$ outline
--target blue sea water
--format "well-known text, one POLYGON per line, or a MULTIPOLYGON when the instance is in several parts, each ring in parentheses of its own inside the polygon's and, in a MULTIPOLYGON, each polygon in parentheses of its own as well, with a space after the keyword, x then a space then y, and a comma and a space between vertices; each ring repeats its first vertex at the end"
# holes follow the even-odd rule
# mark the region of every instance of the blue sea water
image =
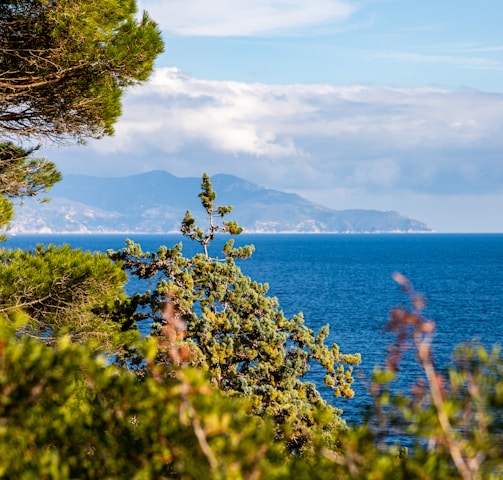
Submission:
MULTIPOLYGON (((329 341, 336 342, 344 353, 361 352, 363 364, 356 371, 355 398, 350 400, 333 399, 323 387, 322 379, 314 368, 310 376, 331 402, 344 410, 347 421, 357 421, 363 403, 367 402, 366 383, 375 365, 382 364, 390 338, 384 329, 391 307, 407 304, 407 298, 392 279, 393 272, 400 272, 408 277, 417 291, 423 292, 428 304, 424 314, 435 321, 436 329, 433 347, 436 363, 440 368, 448 364, 454 347, 461 342, 477 339, 486 345, 503 344, 503 235, 497 234, 317 235, 258 235, 244 234, 236 238, 236 245, 255 244, 256 250, 252 258, 240 264, 242 270, 256 281, 269 284, 271 296, 278 297, 281 307, 288 316, 303 311, 307 326, 316 330, 328 323, 330 327, 329 341)), ((126 235, 40 235, 11 237, 4 246, 8 248, 30 248, 39 243, 69 244, 86 250, 104 251, 123 247, 126 235)), ((148 251, 154 251, 161 245, 171 246, 183 239, 179 235, 130 235, 148 251)), ((420 374, 411 353, 404 360, 400 388, 404 388, 420 374)), ((185 256, 199 251, 189 240, 183 238, 185 256)), ((218 256, 225 237, 214 245, 212 255, 218 256)), ((134 290, 137 286, 133 284, 129 287, 134 290)))

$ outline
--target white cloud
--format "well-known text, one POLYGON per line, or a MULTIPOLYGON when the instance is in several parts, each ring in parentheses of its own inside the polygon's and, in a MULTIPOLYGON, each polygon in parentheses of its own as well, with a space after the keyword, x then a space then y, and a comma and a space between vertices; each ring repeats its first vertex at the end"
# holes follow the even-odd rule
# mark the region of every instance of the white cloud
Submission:
MULTIPOLYGON (((478 228, 489 230, 481 223, 489 197, 503 203, 503 94, 490 94, 471 90, 453 91, 430 88, 403 89, 362 86, 338 87, 330 85, 273 85, 204 80, 192 77, 174 68, 164 68, 156 71, 151 81, 130 91, 125 97, 123 115, 116 127, 116 136, 91 142, 85 147, 47 152, 48 156, 58 162, 64 173, 81 173, 103 175, 124 175, 161 168, 179 176, 200 176, 202 172, 233 174, 267 187, 302 193, 308 198, 334 208, 364 208, 393 209, 431 223, 437 230, 441 229, 440 211, 451 209, 450 218, 456 217, 457 205, 465 206, 480 197, 481 213, 477 213, 478 228), (457 199, 437 209, 431 206, 446 199, 457 199)), ((490 228, 503 230, 501 222, 490 228)))
POLYGON ((216 0, 211 1, 203 0, 145 0, 139 4, 141 9, 146 9, 164 31, 181 35, 200 36, 233 36, 266 35, 289 32, 296 33, 305 28, 346 19, 357 10, 355 1, 345 0, 216 0))
POLYGON ((175 152, 194 142, 199 142, 212 150, 234 155, 245 154, 275 158, 280 157, 302 155, 302 150, 296 147, 288 135, 282 135, 281 129, 275 127, 282 123, 282 119, 313 109, 308 105, 304 105, 299 101, 285 97, 282 92, 276 92, 265 85, 255 85, 233 82, 214 82, 199 80, 184 75, 176 69, 166 68, 157 71, 149 84, 134 91, 126 100, 123 118, 116 128, 116 137, 95 144, 102 152, 123 151, 133 148, 144 149, 147 144, 168 153, 175 152))
POLYGON ((116 136, 88 144, 85 163, 77 153, 72 153, 81 173, 86 167, 104 174, 105 167, 117 174, 161 168, 181 176, 199 176, 203 171, 231 173, 270 187, 292 190, 298 189, 318 191, 362 189, 376 193, 398 188, 424 193, 451 194, 501 192, 503 187, 503 164, 500 153, 503 149, 503 94, 490 94, 474 91, 451 91, 431 88, 407 89, 362 86, 340 87, 328 85, 273 85, 201 80, 185 74, 174 68, 164 68, 156 71, 150 82, 131 91, 125 98, 123 116, 117 125, 116 136))

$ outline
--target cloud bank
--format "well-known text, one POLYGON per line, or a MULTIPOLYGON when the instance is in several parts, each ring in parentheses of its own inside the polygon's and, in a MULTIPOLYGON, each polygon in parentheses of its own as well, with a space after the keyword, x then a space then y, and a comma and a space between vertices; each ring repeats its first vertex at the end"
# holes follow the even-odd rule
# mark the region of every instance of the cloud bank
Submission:
POLYGON ((91 144, 98 155, 133 155, 143 159, 143 168, 168 168, 176 158, 181 163, 170 169, 183 175, 206 170, 228 171, 255 180, 266 177, 282 188, 305 188, 310 185, 371 189, 375 191, 398 187, 424 193, 463 193, 500 192, 503 188, 503 164, 500 159, 503 143, 503 95, 469 91, 450 91, 430 88, 404 89, 359 86, 341 87, 326 85, 273 85, 201 80, 185 74, 174 68, 158 69, 148 84, 134 90, 126 97, 123 117, 116 127, 116 136, 91 144))
POLYGON ((477 230, 489 231, 489 227, 503 231, 503 223, 489 223, 491 215, 497 216, 503 202, 503 94, 490 94, 472 90, 454 91, 431 88, 398 89, 390 87, 313 85, 275 85, 203 80, 188 75, 175 68, 157 69, 149 83, 130 91, 125 98, 123 114, 116 127, 116 136, 90 142, 87 146, 48 151, 48 156, 56 161, 64 173, 83 173, 97 175, 124 175, 158 169, 166 170, 178 176, 199 176, 203 173, 230 173, 267 187, 299 193, 309 199, 333 208, 369 208, 397 210, 404 214, 425 221, 438 230, 437 222, 445 227, 452 218, 457 217, 459 222, 450 229, 461 231, 464 219, 460 212, 476 211, 477 202, 488 218, 477 230))

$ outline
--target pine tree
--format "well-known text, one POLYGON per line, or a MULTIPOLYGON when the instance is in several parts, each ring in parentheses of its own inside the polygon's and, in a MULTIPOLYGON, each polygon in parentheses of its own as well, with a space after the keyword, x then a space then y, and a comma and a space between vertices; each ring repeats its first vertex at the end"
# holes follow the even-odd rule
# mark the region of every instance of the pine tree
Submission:
POLYGON ((124 286, 127 280, 127 275, 104 254, 86 252, 66 245, 59 247, 52 245, 45 247, 40 245, 32 250, 0 250, 0 317, 8 318, 13 323, 20 314, 25 320, 19 333, 37 338, 45 343, 52 344, 67 333, 74 342, 81 342, 87 339, 94 339, 97 343, 96 348, 111 354, 118 353, 124 343, 129 343, 138 337, 132 320, 122 313, 121 317, 115 314, 116 307, 126 301, 124 286))
MULTIPOLYGON (((325 341, 330 331, 327 324, 317 334, 305 325, 302 313, 287 319, 280 308, 277 299, 266 295, 269 286, 255 282, 243 274, 235 259, 246 259, 253 253, 253 246, 234 248, 234 239, 230 239, 223 248, 221 259, 209 256, 209 247, 217 231, 237 235, 242 231, 237 222, 222 220, 232 211, 232 207, 215 206, 216 196, 208 176, 203 175, 201 201, 208 218, 208 228, 204 231, 188 210, 180 228, 185 236, 201 244, 203 252, 191 258, 183 257, 181 243, 172 248, 160 247, 156 253, 143 252, 140 245, 128 240, 126 248, 109 254, 113 260, 119 261, 130 274, 141 279, 158 279, 154 291, 133 297, 132 302, 137 308, 138 317, 152 316, 154 335, 164 335, 168 324, 178 325, 179 333, 170 339, 182 343, 191 351, 190 362, 208 371, 212 384, 228 394, 251 398, 255 413, 259 415, 267 414, 274 418, 278 427, 278 435, 285 435, 293 452, 309 448, 313 432, 323 432, 328 437, 344 426, 339 410, 332 407, 322 398, 315 385, 303 380, 312 362, 316 362, 326 371, 325 383, 337 396, 352 397, 352 366, 359 363, 360 355, 342 354, 336 344, 327 345, 325 341)), ((171 355, 166 355, 160 362, 171 361, 171 355)))
POLYGON ((36 149, 24 149, 11 143, 37 140, 63 142, 84 142, 86 138, 98 138, 113 134, 113 127, 121 112, 121 97, 126 88, 146 80, 152 72, 154 59, 163 51, 163 43, 157 26, 145 12, 139 20, 136 16, 136 0, 12 0, 0 2, 0 228, 5 227, 13 219, 14 211, 10 198, 31 196, 48 189, 61 178, 53 163, 43 159, 27 160, 36 149))
POLYGON ((113 133, 113 125, 120 115, 121 98, 124 88, 147 79, 153 68, 154 59, 164 48, 157 25, 145 14, 137 20, 135 0, 11 0, 0 2, 0 139, 21 137, 51 139, 59 141, 99 137, 113 133))

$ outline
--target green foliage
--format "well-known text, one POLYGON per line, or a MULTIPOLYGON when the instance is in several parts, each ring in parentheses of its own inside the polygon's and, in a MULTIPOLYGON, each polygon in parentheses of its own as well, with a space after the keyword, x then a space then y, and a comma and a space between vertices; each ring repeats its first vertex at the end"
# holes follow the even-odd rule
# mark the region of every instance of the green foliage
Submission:
MULTIPOLYGON (((183 257, 180 243, 172 248, 160 247, 156 253, 143 252, 138 244, 127 240, 127 247, 117 252, 108 252, 112 259, 120 261, 129 273, 141 279, 157 278, 156 289, 132 298, 141 316, 145 315, 143 307, 148 307, 154 320, 154 334, 165 335, 164 327, 175 318, 182 322, 180 340, 191 352, 190 362, 208 370, 212 384, 230 395, 250 398, 257 415, 267 414, 274 418, 278 426, 278 435, 286 435, 291 450, 298 452, 310 447, 313 435, 324 434, 329 440, 344 424, 337 410, 324 401, 314 385, 303 380, 312 362, 317 362, 326 372, 326 385, 338 396, 352 397, 351 365, 359 364, 360 355, 341 354, 337 345, 326 345, 328 325, 317 334, 307 327, 301 314, 289 319, 281 311, 276 299, 267 296, 268 286, 253 281, 243 274, 235 262, 235 258, 246 258, 253 252, 251 247, 234 248, 232 239, 223 248, 224 259, 210 258, 207 247, 217 231, 239 233, 240 227, 234 222, 223 222, 223 226, 214 223, 214 216, 224 217, 230 211, 230 207, 214 207, 216 195, 206 174, 203 178, 201 200, 209 218, 209 226, 206 232, 197 226, 189 211, 182 223, 182 233, 204 246, 204 254, 198 254, 191 258, 183 257)), ((167 360, 159 357, 160 363, 167 360)))
POLYGON ((25 197, 32 197, 49 190, 56 182, 60 181, 61 176, 56 168, 55 164, 43 158, 30 158, 36 149, 24 149, 9 142, 0 143, 0 228, 5 226, 12 220, 14 212, 11 199, 16 198, 21 199, 25 197))
MULTIPOLYGON (((182 222, 181 230, 182 234, 202 245, 204 250, 205 256, 209 258, 208 247, 213 240, 217 232, 226 233, 233 235, 239 235, 244 230, 234 221, 223 221, 221 225, 215 222, 215 217, 223 219, 226 215, 232 212, 233 206, 219 206, 215 208, 216 192, 214 192, 212 184, 208 175, 204 173, 202 178, 201 191, 199 195, 202 205, 208 216, 209 226, 206 232, 201 228, 197 226, 191 212, 188 210, 182 222)), ((224 255, 246 259, 253 253, 253 247, 249 247, 241 249, 233 249, 233 243, 229 242, 224 249, 224 255)))
POLYGON ((190 369, 179 370, 167 375, 166 368, 153 362, 158 347, 154 339, 144 345, 144 355, 150 367, 150 375, 141 382, 124 369, 113 366, 105 366, 103 361, 90 355, 89 348, 80 347, 63 338, 51 348, 27 337, 18 337, 9 325, 0 319, 0 478, 47 479, 89 478, 152 479, 174 478, 193 479, 214 479, 291 478, 282 446, 274 443, 271 422, 249 415, 250 407, 246 401, 226 398, 210 387, 201 371, 190 369))
MULTIPOLYGON (((15 325, 0 316, 0 478, 134 478, 235 479, 268 478, 323 480, 327 479, 424 480, 450 479, 495 480, 503 477, 502 449, 503 359, 498 348, 489 351, 478 343, 458 347, 452 365, 444 375, 429 376, 431 323, 416 311, 392 310, 390 327, 397 335, 397 347, 404 347, 410 340, 417 349, 418 359, 425 370, 426 382, 415 386, 410 394, 394 394, 390 388, 397 368, 401 348, 393 348, 384 368, 377 372, 372 390, 375 404, 366 421, 358 427, 336 431, 337 449, 327 448, 327 436, 315 428, 311 428, 311 449, 300 456, 290 454, 291 443, 284 444, 277 436, 277 417, 257 414, 255 400, 225 395, 208 380, 203 370, 189 366, 191 359, 184 342, 173 343, 169 331, 176 330, 176 324, 167 321, 163 336, 153 336, 138 345, 145 363, 146 375, 140 380, 127 370, 93 355, 93 345, 72 343, 69 337, 62 337, 49 348, 46 344, 19 333, 26 318, 19 314, 15 325), (442 394, 439 404, 435 392, 438 386, 442 394), (462 464, 453 458, 453 453, 461 458, 462 464)), ((318 421, 331 423, 332 416, 318 411, 318 421)))
POLYGON ((28 159, 35 149, 26 150, 2 139, 44 138, 59 141, 75 140, 82 142, 87 137, 99 138, 113 133, 113 126, 121 112, 121 97, 125 88, 146 80, 152 72, 154 59, 163 49, 162 39, 155 23, 144 13, 141 19, 136 18, 136 0, 13 0, 0 3, 0 195, 0 228, 7 226, 14 214, 10 199, 36 195, 51 188, 61 177, 54 164, 43 159, 28 159))
POLYGON ((0 3, 0 70, 2 74, 0 85, 0 137, 42 137, 57 140, 74 139, 81 140, 86 137, 99 137, 113 133, 113 125, 120 114, 122 93, 124 88, 147 79, 152 70, 155 57, 163 50, 162 40, 156 25, 145 12, 139 20, 136 16, 136 2, 132 0, 13 0, 0 3))
MULTIPOLYGON (((360 358, 340 353, 336 345, 326 346, 328 326, 316 333, 305 326, 301 314, 286 319, 276 299, 267 296, 267 288, 242 274, 234 259, 249 257, 252 247, 234 248, 232 239, 223 247, 223 259, 209 257, 206 240, 220 230, 232 232, 210 220, 208 230, 204 232, 189 215, 183 222, 184 234, 207 248, 192 258, 183 258, 181 245, 144 253, 139 245, 127 240, 127 248, 109 254, 119 265, 114 265, 106 256, 63 247, 38 247, 32 251, 0 251, 0 478, 124 478, 245 479, 260 478, 414 480, 460 479, 465 480, 494 480, 503 478, 503 359, 499 347, 490 351, 478 343, 463 345, 454 352, 452 364, 441 372, 435 368, 431 346, 435 325, 423 316, 424 301, 400 273, 394 276, 411 298, 412 309, 392 309, 388 329, 397 336, 382 367, 376 368, 371 389, 373 405, 361 425, 347 429, 338 414, 303 377, 314 360, 326 371, 325 383, 338 395, 351 396, 351 368, 360 358), (404 349, 413 347, 425 376, 407 392, 395 392, 393 388, 404 349), (155 290, 126 300, 123 290, 126 277, 122 267, 141 279, 156 279, 155 290), (143 342, 134 333, 134 320, 147 315, 153 317, 153 335, 143 342), (115 356, 97 357, 97 348, 115 356)), ((216 197, 208 178, 203 178, 202 203, 209 217, 225 218, 231 207, 214 207, 216 197)))
POLYGON ((61 175, 57 170, 55 164, 42 158, 30 158, 38 148, 26 149, 17 146, 10 142, 0 143, 0 192, 4 195, 10 198, 21 198, 34 196, 47 191, 57 182, 61 180, 61 175))
MULTIPOLYGON (((14 215, 14 208, 11 202, 4 196, 0 195, 0 229, 6 226, 13 219, 14 215)), ((4 235, 0 236, 0 241, 6 240, 5 239, 4 235)))
POLYGON ((40 245, 32 251, 10 250, 0 251, 0 315, 13 319, 21 312, 29 317, 29 322, 23 326, 23 332, 50 342, 64 334, 69 333, 75 341, 81 341, 86 338, 94 338, 102 349, 115 350, 134 334, 121 332, 134 325, 131 319, 117 317, 113 312, 118 305, 125 302, 124 285, 128 277, 119 266, 115 265, 103 254, 95 254, 74 249, 68 246, 56 247, 52 245, 46 248, 40 245))

